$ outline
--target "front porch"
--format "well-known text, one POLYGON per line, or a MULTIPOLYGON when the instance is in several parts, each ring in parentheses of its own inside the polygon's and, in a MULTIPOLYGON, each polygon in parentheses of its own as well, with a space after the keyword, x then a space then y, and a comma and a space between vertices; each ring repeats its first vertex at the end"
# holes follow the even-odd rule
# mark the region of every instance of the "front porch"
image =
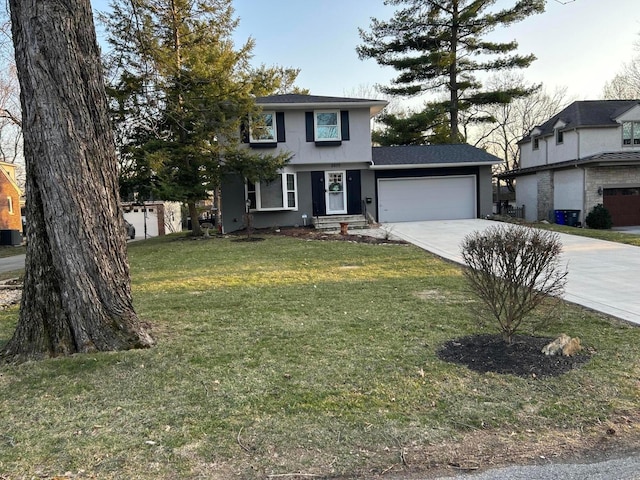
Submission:
POLYGON ((341 226, 340 223, 348 223, 348 228, 353 229, 362 229, 369 228, 369 225, 365 216, 361 214, 354 215, 341 215, 319 216, 312 216, 312 225, 318 230, 340 230, 341 226))

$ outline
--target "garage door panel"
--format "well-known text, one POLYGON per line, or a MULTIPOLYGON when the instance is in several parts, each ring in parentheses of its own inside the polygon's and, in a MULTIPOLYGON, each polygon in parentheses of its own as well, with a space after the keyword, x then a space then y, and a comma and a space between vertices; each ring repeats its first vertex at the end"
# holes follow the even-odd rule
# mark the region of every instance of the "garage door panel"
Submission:
POLYGON ((475 176, 455 176, 451 177, 431 177, 379 179, 378 184, 378 210, 380 222, 393 222, 476 218, 476 181, 475 176))
POLYGON ((614 227, 640 225, 640 187, 629 187, 627 188, 608 188, 604 189, 603 203, 605 208, 610 212, 614 227))

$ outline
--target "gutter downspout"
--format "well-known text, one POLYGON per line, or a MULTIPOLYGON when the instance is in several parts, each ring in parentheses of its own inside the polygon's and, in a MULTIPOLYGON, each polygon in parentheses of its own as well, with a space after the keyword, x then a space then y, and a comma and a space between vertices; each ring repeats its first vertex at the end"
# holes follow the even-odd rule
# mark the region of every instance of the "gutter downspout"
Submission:
MULTIPOLYGON (((585 226, 586 212, 585 213, 587 190, 587 169, 583 165, 582 169, 583 177, 583 191, 582 189, 583 196, 581 214, 580 222, 583 227, 585 226)), ((580 136, 580 132, 577 128, 575 131, 577 136, 577 161, 581 160, 580 154, 581 156, 581 147, 580 143, 581 139, 580 136)))

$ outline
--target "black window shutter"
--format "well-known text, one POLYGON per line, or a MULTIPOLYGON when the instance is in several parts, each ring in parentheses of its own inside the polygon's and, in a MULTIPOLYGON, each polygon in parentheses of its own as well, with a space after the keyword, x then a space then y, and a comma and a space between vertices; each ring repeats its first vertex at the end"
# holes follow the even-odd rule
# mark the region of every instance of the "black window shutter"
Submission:
POLYGON ((349 135, 349 112, 347 111, 342 111, 340 112, 341 118, 341 140, 346 141, 350 140, 349 135))
POLYGON ((276 126, 277 138, 277 142, 286 142, 285 129, 285 117, 284 112, 276 112, 276 126))
POLYGON ((314 142, 315 138, 314 127, 314 113, 312 112, 305 112, 306 134, 306 141, 309 142, 314 142))
POLYGON ((241 142, 244 143, 248 143, 250 142, 249 133, 249 129, 248 122, 243 120, 240 125, 240 134, 241 142))

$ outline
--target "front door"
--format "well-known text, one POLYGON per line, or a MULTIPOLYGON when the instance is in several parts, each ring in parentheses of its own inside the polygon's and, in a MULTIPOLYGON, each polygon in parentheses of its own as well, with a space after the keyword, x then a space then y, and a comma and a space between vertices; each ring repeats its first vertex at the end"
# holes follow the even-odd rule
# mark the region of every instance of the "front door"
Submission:
POLYGON ((326 212, 327 215, 338 214, 347 214, 346 178, 345 171, 327 171, 325 174, 325 189, 326 212))

